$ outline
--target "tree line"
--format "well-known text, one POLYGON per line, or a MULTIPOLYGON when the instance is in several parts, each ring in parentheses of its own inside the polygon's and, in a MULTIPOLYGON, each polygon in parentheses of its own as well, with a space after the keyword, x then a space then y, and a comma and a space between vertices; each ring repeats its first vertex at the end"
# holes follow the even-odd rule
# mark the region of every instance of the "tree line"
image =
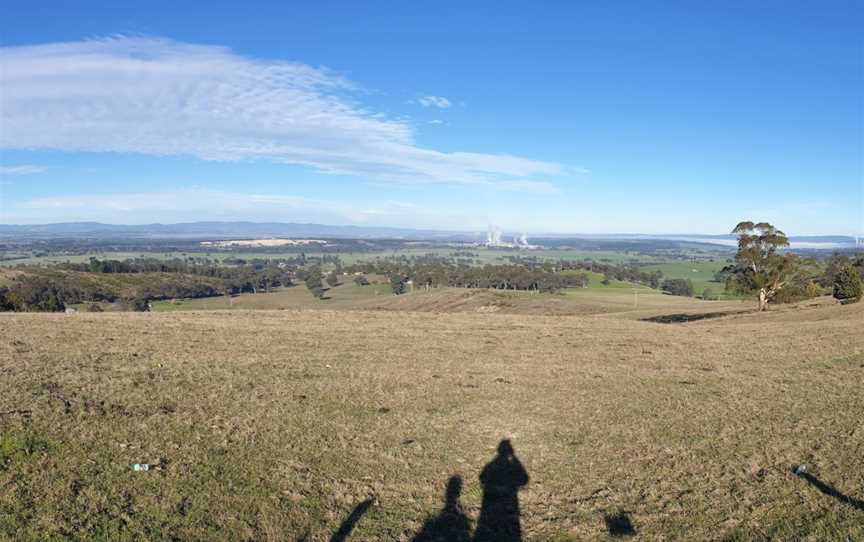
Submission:
POLYGON ((12 280, 10 285, 0 288, 0 311, 63 311, 66 305, 86 303, 118 303, 135 310, 146 310, 151 300, 207 297, 269 291, 273 288, 293 286, 296 269, 282 262, 270 262, 260 261, 238 265, 224 265, 177 259, 162 261, 156 259, 102 260, 92 257, 87 264, 62 264, 52 268, 33 266, 18 267, 22 272, 12 280))
POLYGON ((293 285, 293 280, 297 267, 306 263, 305 254, 295 258, 272 260, 256 259, 252 260, 234 259, 229 263, 191 258, 163 260, 152 258, 138 258, 123 260, 100 260, 92 256, 88 263, 76 264, 72 263, 58 264, 59 268, 73 271, 94 273, 111 274, 170 273, 207 277, 223 280, 223 292, 233 294, 247 292, 255 293, 276 287, 293 285))
POLYGON ((663 273, 658 270, 647 272, 641 270, 637 264, 619 264, 600 262, 591 259, 579 261, 561 259, 553 265, 553 269, 566 270, 582 270, 604 275, 604 280, 609 281, 614 280, 641 284, 655 289, 662 286, 663 273))
POLYGON ((63 311, 67 305, 87 303, 117 303, 131 310, 146 310, 150 300, 207 297, 221 295, 226 292, 227 283, 221 279, 177 273, 144 273, 109 276, 56 269, 35 268, 15 277, 8 286, 0 288, 0 310, 28 312, 39 311, 63 311))
POLYGON ((565 288, 582 287, 588 285, 588 276, 584 273, 559 273, 540 267, 530 267, 522 265, 495 265, 471 266, 453 263, 445 259, 433 261, 427 259, 418 261, 394 260, 383 260, 355 263, 344 268, 347 273, 381 274, 388 277, 394 293, 398 294, 404 292, 409 281, 417 288, 457 287, 464 288, 480 288, 506 290, 519 290, 539 292, 557 292, 565 288))

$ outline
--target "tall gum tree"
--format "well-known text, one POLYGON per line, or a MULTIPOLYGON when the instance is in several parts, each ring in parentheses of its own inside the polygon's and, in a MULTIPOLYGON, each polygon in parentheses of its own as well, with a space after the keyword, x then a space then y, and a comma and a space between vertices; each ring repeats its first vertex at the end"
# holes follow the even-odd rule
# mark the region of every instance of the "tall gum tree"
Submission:
POLYGON ((755 293, 758 297, 759 311, 765 311, 769 302, 794 276, 797 268, 797 258, 792 254, 779 252, 780 248, 790 246, 786 234, 767 222, 754 223, 749 221, 742 221, 731 232, 738 235, 738 250, 736 256, 736 267, 733 274, 733 279, 738 289, 746 293, 755 293))

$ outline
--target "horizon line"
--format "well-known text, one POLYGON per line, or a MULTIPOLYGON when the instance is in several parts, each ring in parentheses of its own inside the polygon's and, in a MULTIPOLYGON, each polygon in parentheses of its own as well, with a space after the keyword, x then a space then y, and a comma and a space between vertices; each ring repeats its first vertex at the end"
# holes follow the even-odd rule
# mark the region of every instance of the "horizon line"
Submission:
MULTIPOLYGON (((488 229, 443 229, 401 226, 390 226, 351 224, 337 224, 317 222, 293 222, 238 220, 200 220, 185 222, 112 223, 108 222, 80 220, 76 221, 21 223, 10 223, 0 222, 0 227, 42 227, 72 225, 91 225, 138 228, 152 226, 166 227, 205 224, 231 224, 317 226, 336 228, 355 228, 371 230, 401 230, 442 234, 472 234, 485 233, 488 229)), ((584 232, 550 231, 532 232, 516 228, 501 228, 504 234, 526 234, 534 237, 553 236, 595 237, 600 236, 684 237, 691 236, 735 238, 733 233, 702 233, 698 232, 654 233, 631 231, 616 232, 608 231, 592 233, 584 232)), ((815 237, 841 237, 864 241, 864 231, 859 235, 853 234, 829 233, 789 234, 788 238, 815 237)))

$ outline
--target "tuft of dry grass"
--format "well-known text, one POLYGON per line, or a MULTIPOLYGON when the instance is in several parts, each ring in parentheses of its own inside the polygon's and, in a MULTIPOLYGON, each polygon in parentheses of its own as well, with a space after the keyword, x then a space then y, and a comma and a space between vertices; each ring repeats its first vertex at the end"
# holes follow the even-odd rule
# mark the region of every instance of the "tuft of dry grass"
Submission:
POLYGON ((509 439, 530 480, 517 494, 524 540, 595 540, 632 534, 646 540, 864 539, 864 511, 855 505, 864 499, 864 344, 864 305, 813 307, 676 324, 660 324, 602 316, 540 316, 486 312, 446 313, 371 311, 223 311, 176 313, 0 314, 0 537, 25 540, 328 540, 350 517, 348 540, 410 540, 441 507, 446 481, 457 474, 463 481, 460 503, 472 528, 478 523, 485 489, 478 476, 502 439, 509 439), (790 471, 800 463, 823 487, 790 471), (135 462, 152 465, 148 471, 133 471, 135 462))

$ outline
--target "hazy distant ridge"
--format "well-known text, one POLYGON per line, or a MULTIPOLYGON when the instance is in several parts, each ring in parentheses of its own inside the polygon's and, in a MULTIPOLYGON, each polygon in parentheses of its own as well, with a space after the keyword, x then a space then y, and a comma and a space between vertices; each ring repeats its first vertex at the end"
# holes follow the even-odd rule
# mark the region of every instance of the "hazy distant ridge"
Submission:
POLYGON ((212 238, 229 239, 233 238, 302 237, 349 238, 405 238, 409 239, 464 238, 472 234, 456 232, 446 232, 398 228, 291 223, 225 222, 199 222, 168 224, 122 225, 107 224, 95 222, 76 222, 33 225, 0 225, 0 237, 45 238, 83 238, 94 237, 99 238, 122 237, 145 238, 212 238))
MULTIPOLYGON (((91 222, 78 222, 31 225, 0 225, 0 238, 35 239, 68 238, 149 238, 226 239, 284 237, 311 238, 309 237, 370 239, 379 238, 456 240, 469 241, 485 239, 485 232, 449 231, 367 226, 346 226, 298 223, 231 221, 207 221, 169 224, 120 225, 91 222)), ((727 245, 734 244, 734 235, 686 234, 578 234, 546 233, 529 236, 535 238, 636 239, 662 239, 727 245)), ((856 247, 856 238, 851 236, 833 235, 815 236, 791 236, 790 241, 795 245, 822 245, 826 247, 856 247)), ((509 236, 515 233, 504 233, 509 236)))

